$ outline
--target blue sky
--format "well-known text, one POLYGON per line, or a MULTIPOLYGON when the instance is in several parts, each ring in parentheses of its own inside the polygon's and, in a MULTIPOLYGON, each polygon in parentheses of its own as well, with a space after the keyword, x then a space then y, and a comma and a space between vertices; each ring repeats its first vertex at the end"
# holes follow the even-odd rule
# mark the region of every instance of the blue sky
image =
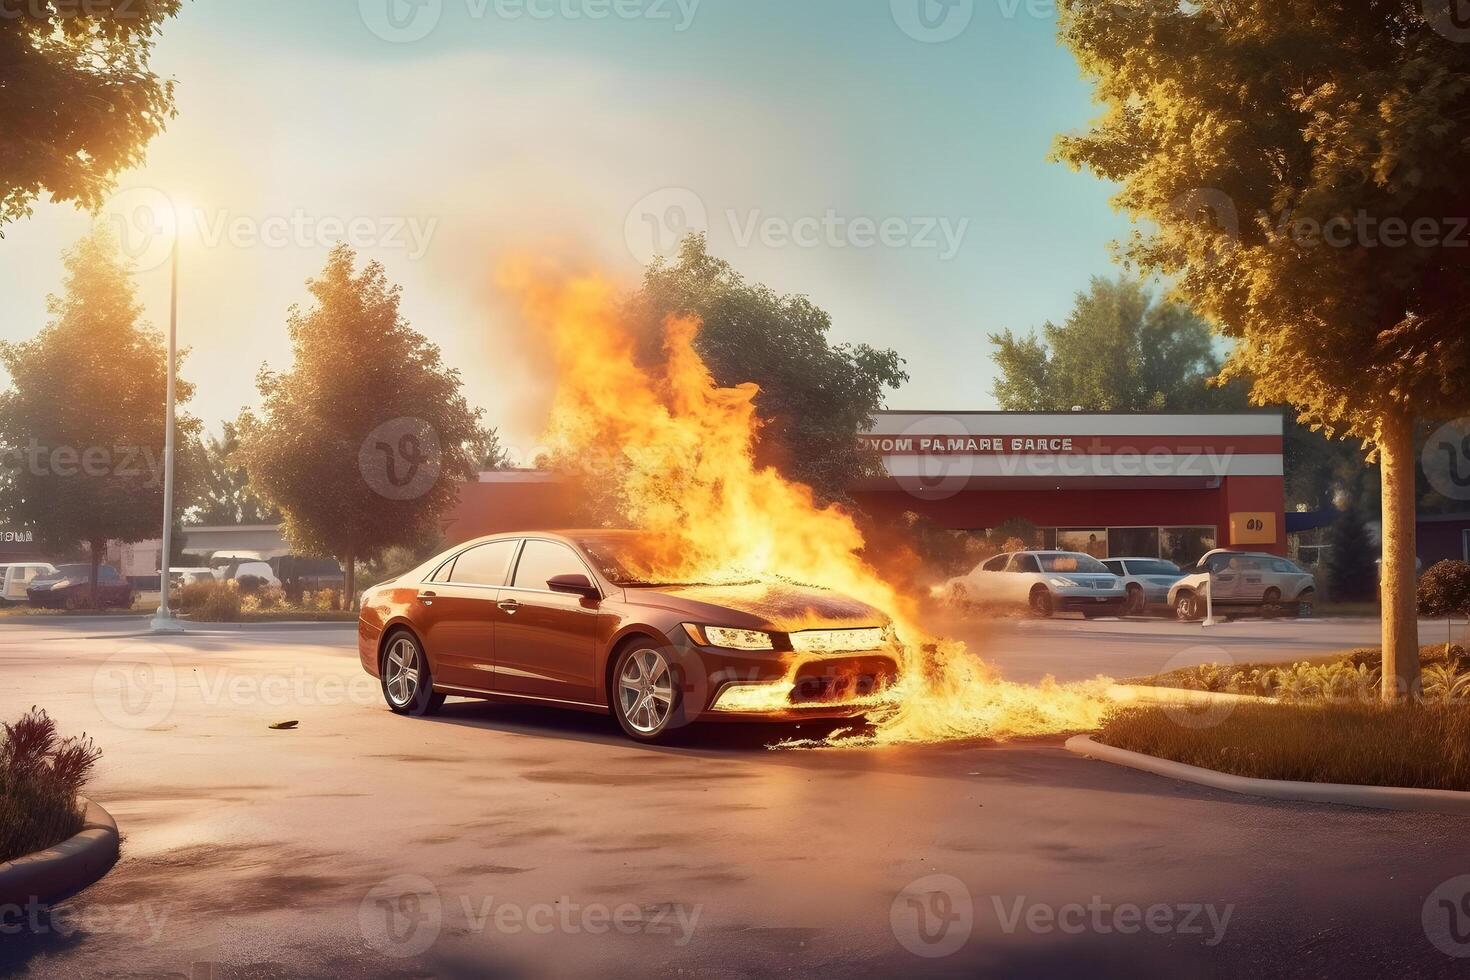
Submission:
MULTIPOLYGON (((164 198, 186 212, 180 341, 194 349, 186 371, 201 387, 192 408, 211 428, 255 401, 254 374, 261 363, 288 364, 285 317, 334 239, 348 232, 404 286, 404 312, 463 371, 467 394, 522 452, 533 451, 547 388, 489 281, 497 256, 514 247, 576 248, 632 282, 646 257, 684 224, 708 228, 712 250, 776 290, 806 293, 834 315, 834 339, 897 347, 914 380, 890 399, 893 408, 992 408, 989 331, 1061 319, 1091 275, 1115 273, 1106 245, 1128 227, 1109 207, 1107 185, 1045 159, 1055 134, 1080 127, 1096 112, 1070 55, 1056 45, 1054 12, 1047 0, 922 0, 944 42, 925 42, 916 0, 254 0, 249 4, 194 0, 166 30, 154 67, 177 80, 180 115, 150 147, 147 164, 123 176, 104 221, 164 198)), ((60 285, 59 252, 86 230, 89 217, 45 202, 0 241, 0 339, 26 338, 45 322, 45 296, 60 285)), ((168 292, 156 235, 129 231, 149 318, 163 326, 168 292)))

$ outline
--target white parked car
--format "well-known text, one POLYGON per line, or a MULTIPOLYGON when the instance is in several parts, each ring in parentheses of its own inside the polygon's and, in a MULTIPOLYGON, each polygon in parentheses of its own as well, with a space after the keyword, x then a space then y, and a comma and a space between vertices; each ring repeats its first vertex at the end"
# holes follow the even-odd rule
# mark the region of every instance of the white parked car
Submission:
POLYGON ((16 563, 0 564, 0 606, 27 601, 26 586, 36 578, 56 572, 56 567, 52 564, 40 562, 16 563))
POLYGON ((1170 588, 1183 577, 1184 573, 1175 563, 1164 559, 1139 557, 1110 558, 1101 560, 1103 564, 1122 579, 1125 591, 1124 612, 1130 615, 1142 615, 1151 607, 1168 606, 1170 588))
POLYGON ((226 581, 233 581, 237 582, 246 577, 254 577, 261 580, 266 587, 281 587, 281 582, 268 562, 261 560, 239 560, 230 562, 221 572, 221 578, 226 581))
POLYGON ((1213 608, 1224 612, 1292 608, 1303 618, 1311 615, 1315 597, 1315 577, 1290 560, 1276 555, 1216 549, 1204 555, 1198 564, 1169 589, 1169 602, 1179 620, 1187 621, 1200 620, 1206 615, 1206 588, 1213 608))
POLYGON ((1088 617, 1121 613, 1126 598, 1122 580, 1095 558, 1083 553, 1052 551, 1026 551, 999 555, 980 563, 966 575, 953 578, 934 589, 935 596, 958 602, 1026 606, 1036 615, 1047 617, 1058 611, 1077 611, 1088 617))

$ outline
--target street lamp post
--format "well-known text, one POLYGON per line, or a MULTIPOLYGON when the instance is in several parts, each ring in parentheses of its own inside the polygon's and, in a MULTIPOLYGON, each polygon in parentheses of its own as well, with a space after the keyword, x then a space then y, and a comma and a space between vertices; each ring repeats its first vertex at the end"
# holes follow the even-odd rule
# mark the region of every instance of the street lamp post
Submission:
POLYGON ((162 540, 162 550, 160 558, 160 604, 150 624, 154 633, 176 633, 184 631, 182 624, 172 616, 169 606, 169 568, 171 560, 174 499, 176 384, 176 340, 179 252, 179 232, 176 226, 171 254, 171 286, 166 393, 166 423, 164 453, 164 502, 162 540))

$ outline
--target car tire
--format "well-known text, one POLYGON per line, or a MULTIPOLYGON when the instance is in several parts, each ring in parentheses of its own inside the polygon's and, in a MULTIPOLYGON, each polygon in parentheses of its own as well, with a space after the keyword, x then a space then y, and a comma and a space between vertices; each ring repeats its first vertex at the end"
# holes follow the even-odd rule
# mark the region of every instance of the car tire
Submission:
POLYGON ((435 714, 443 704, 446 696, 433 690, 432 674, 429 663, 417 638, 408 630, 399 630, 389 636, 384 646, 380 670, 380 682, 385 701, 394 713, 418 717, 435 714))
POLYGON ((638 641, 623 646, 616 658, 609 676, 609 707, 626 736, 637 742, 648 743, 668 741, 684 722, 682 676, 673 657, 651 641, 638 641))
POLYGON ((1183 590, 1176 596, 1174 607, 1176 618, 1182 622, 1194 622, 1203 618, 1199 594, 1191 590, 1183 590))
POLYGON ((1055 604, 1050 591, 1044 586, 1038 585, 1031 591, 1028 604, 1032 613, 1041 618, 1050 618, 1054 613, 1055 604))
POLYGON ((1280 589, 1271 586, 1264 593, 1262 599, 1262 615, 1267 618, 1274 618, 1280 614, 1280 607, 1282 596, 1280 589))
POLYGON ((1142 616, 1146 612, 1147 602, 1144 591, 1139 585, 1128 585, 1124 607, 1122 611, 1124 615, 1142 616))
POLYGON ((1301 619, 1312 618, 1314 613, 1315 593, 1315 589, 1306 589, 1298 598, 1296 604, 1296 616, 1301 619))

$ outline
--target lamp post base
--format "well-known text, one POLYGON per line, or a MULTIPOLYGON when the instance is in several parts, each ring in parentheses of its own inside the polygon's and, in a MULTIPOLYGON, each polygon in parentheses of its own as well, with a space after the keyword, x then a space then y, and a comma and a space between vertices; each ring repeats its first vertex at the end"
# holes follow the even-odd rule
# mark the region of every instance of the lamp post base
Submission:
POLYGON ((161 610, 150 620, 150 632, 157 634, 177 634, 185 632, 184 624, 165 611, 161 610))

